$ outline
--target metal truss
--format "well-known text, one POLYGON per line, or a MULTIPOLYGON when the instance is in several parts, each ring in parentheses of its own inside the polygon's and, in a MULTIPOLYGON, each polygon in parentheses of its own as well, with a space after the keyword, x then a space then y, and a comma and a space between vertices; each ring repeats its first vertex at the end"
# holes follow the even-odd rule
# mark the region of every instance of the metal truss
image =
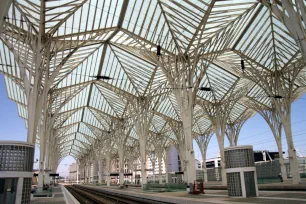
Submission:
MULTIPOLYGON (((156 137, 165 137, 163 145, 156 143, 160 158, 162 149, 170 144, 176 144, 181 152, 189 150, 186 160, 190 160, 193 151, 191 141, 195 138, 202 143, 198 136, 208 135, 207 142, 210 138, 212 129, 216 131, 220 145, 224 145, 224 134, 236 146, 240 129, 243 123, 257 112, 262 113, 266 110, 275 110, 287 107, 287 115, 290 114, 290 104, 305 92, 306 79, 305 64, 305 3, 287 0, 263 1, 252 0, 212 1, 122 0, 67 0, 55 1, 13 0, 8 10, 1 13, 4 17, 0 22, 0 72, 4 77, 9 98, 17 104, 19 116, 25 119, 28 130, 28 141, 39 144, 43 155, 51 155, 52 160, 44 165, 51 166, 69 154, 79 160, 85 160, 106 145, 104 141, 110 141, 112 149, 107 149, 108 163, 111 152, 118 152, 122 164, 123 150, 135 146, 135 141, 140 141, 140 153, 149 147, 147 141, 155 141, 156 137), (48 149, 48 144, 55 144, 48 149), (56 150, 57 154, 49 153, 56 150)), ((290 125, 285 115, 280 115, 282 121, 290 125)))

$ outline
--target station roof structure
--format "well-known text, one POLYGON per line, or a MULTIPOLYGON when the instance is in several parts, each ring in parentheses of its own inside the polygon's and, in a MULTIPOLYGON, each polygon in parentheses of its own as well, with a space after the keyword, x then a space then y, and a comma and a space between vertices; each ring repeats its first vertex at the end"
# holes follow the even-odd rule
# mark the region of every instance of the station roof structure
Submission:
MULTIPOLYGON (((29 117, 28 112, 27 86, 33 88, 35 74, 41 74, 42 87, 48 86, 46 76, 53 78, 48 95, 48 113, 57 115, 53 124, 54 134, 62 156, 71 155, 76 158, 82 157, 95 142, 116 129, 114 121, 123 119, 127 120, 130 128, 127 146, 138 139, 133 122, 132 112, 129 107, 135 100, 145 97, 154 97, 150 114, 154 114, 150 129, 151 133, 161 133, 175 141, 175 137, 169 122, 181 122, 182 118, 173 89, 194 89, 194 87, 174 87, 167 79, 165 72, 154 59, 159 51, 162 57, 181 55, 191 60, 200 54, 196 76, 201 75, 198 82, 197 100, 194 109, 193 133, 199 136, 211 127, 211 123, 201 103, 221 103, 225 100, 230 100, 234 91, 247 87, 247 91, 236 102, 230 112, 228 122, 234 123, 244 115, 250 117, 256 113, 249 106, 249 100, 255 101, 263 108, 269 108, 271 97, 267 94, 256 80, 246 76, 249 70, 260 72, 264 76, 289 69, 298 61, 303 59, 297 42, 280 20, 264 5, 256 0, 133 0, 54 0, 50 1, 26 0, 14 0, 4 20, 0 46, 0 73, 4 76, 8 97, 17 104, 19 116, 24 119, 27 126, 29 117), (44 50, 34 49, 39 37, 44 44, 44 50), (25 84, 23 78, 26 74, 30 79, 30 84, 25 84), (221 35, 227 42, 220 45, 218 41, 221 35), (38 57, 42 66, 36 66, 38 57)), ((298 97, 304 91, 305 81, 305 70, 302 70, 295 82, 298 97)), ((39 143, 40 135, 35 139, 39 143)))

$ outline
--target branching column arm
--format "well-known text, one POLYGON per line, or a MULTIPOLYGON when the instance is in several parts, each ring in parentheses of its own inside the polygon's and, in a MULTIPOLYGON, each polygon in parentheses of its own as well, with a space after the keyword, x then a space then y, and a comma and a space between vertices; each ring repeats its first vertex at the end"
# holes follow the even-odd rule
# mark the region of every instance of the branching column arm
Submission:
POLYGON ((305 26, 302 24, 306 22, 306 10, 304 2, 299 0, 295 1, 294 5, 293 2, 289 0, 273 0, 271 4, 270 1, 264 0, 262 0, 262 3, 270 9, 271 9, 274 15, 284 24, 296 41, 300 49, 304 59, 305 62, 306 60, 306 41, 305 37, 306 35, 305 26))

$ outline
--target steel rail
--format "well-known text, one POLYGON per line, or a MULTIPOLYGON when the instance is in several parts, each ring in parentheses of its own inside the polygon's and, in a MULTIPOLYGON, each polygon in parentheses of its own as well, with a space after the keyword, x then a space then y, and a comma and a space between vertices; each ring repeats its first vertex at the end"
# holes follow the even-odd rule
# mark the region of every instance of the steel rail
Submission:
MULTIPOLYGON (((81 200, 85 198, 89 200, 95 204, 110 203, 111 203, 112 200, 114 203, 131 204, 143 203, 146 204, 171 204, 168 202, 162 202, 160 201, 143 198, 131 196, 113 192, 106 191, 102 189, 94 189, 78 185, 74 185, 70 186, 66 186, 69 191, 70 189, 72 194, 77 200, 79 196, 81 200), (74 193, 78 195, 74 196, 73 191, 78 193, 74 193)), ((88 203, 85 201, 81 201, 79 200, 82 203, 88 203)))

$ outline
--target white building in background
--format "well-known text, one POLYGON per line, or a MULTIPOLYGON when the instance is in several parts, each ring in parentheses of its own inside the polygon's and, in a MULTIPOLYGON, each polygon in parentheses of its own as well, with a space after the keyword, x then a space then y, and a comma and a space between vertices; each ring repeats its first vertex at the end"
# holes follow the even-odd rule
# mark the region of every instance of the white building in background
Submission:
MULTIPOLYGON (((168 160, 167 164, 165 164, 164 158, 162 161, 162 172, 163 180, 166 179, 166 165, 168 166, 168 173, 172 173, 184 171, 181 167, 181 163, 179 155, 177 150, 175 147, 171 147, 168 151, 168 160)), ((124 179, 126 182, 137 183, 141 182, 141 163, 139 159, 133 163, 133 167, 134 171, 131 171, 128 167, 127 161, 124 165, 124 174, 132 173, 132 176, 125 176, 124 179)), ((99 170, 98 161, 91 162, 89 181, 94 183, 98 182, 98 172, 99 170)), ((77 165, 78 164, 74 163, 69 166, 69 181, 76 181, 77 177, 77 165)), ((146 176, 149 178, 147 179, 153 181, 153 167, 152 162, 147 155, 146 169, 148 169, 146 176)), ((111 173, 119 173, 119 160, 111 160, 111 173)), ((158 158, 156 158, 155 165, 155 171, 154 169, 155 176, 155 180, 158 181, 159 179, 159 171, 158 158)), ((195 160, 195 170, 202 170, 202 162, 196 159, 195 160)), ((112 176, 111 179, 112 183, 119 183, 119 176, 112 176)), ((105 160, 102 163, 102 180, 105 180, 104 176, 105 172, 105 160)), ((80 176, 84 175, 84 171, 85 170, 81 169, 80 176)))
POLYGON ((180 159, 177 149, 175 147, 171 147, 168 152, 168 172, 177 172, 181 171, 180 159))
POLYGON ((69 169, 68 167, 69 173, 69 181, 76 182, 77 180, 77 163, 71 163, 73 164, 69 165, 69 169))
MULTIPOLYGON (((147 168, 149 171, 147 173, 148 178, 153 178, 153 176, 154 174, 155 172, 156 179, 158 179, 159 173, 159 162, 157 157, 155 163, 155 168, 153 169, 152 161, 148 158, 147 159, 147 168), (153 173, 153 171, 154 169, 154 173, 153 173)), ((161 167, 162 171, 161 173, 164 174, 166 173, 166 171, 164 159, 162 159, 162 164, 161 162, 162 168, 161 167)))
POLYGON ((202 162, 196 159, 195 160, 195 170, 202 170, 202 162))

